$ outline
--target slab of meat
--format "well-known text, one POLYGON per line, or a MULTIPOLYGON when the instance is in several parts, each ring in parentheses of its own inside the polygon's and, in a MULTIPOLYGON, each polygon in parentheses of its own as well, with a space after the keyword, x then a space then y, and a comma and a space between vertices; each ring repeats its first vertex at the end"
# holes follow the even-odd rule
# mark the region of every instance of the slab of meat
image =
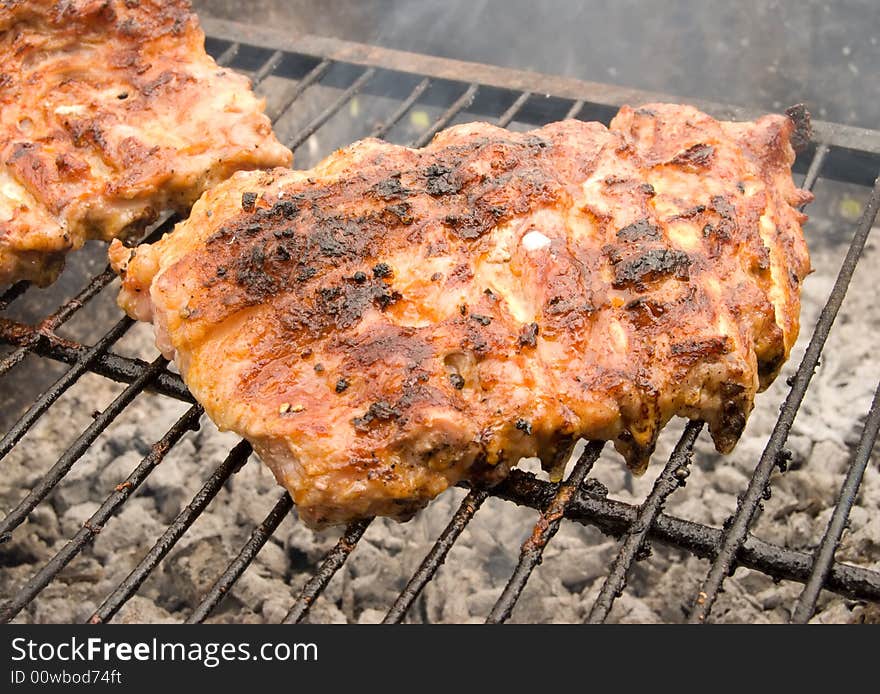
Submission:
POLYGON ((68 251, 80 248, 87 238, 108 239, 140 231, 168 208, 187 210, 203 191, 238 170, 289 165, 293 155, 275 139, 261 100, 255 98, 245 77, 219 67, 204 51, 204 36, 188 3, 181 0, 1 0, 0 5, 0 285, 26 278, 44 286, 56 279, 68 251))
POLYGON ((621 110, 610 126, 570 120, 519 135, 481 122, 449 128, 420 151, 368 139, 340 150, 310 171, 241 173, 207 192, 172 234, 133 253, 116 242, 110 254, 124 281, 119 304, 134 317, 155 322, 160 349, 176 360, 191 391, 218 426, 246 437, 292 495, 303 519, 315 526, 378 514, 405 518, 445 488, 465 478, 489 482, 500 479, 521 457, 538 456, 548 463, 577 437, 612 440, 632 468, 643 471, 662 426, 674 415, 706 420, 719 451, 730 451, 746 424, 755 394, 773 381, 798 334, 800 284, 811 268, 796 208, 812 197, 792 184, 791 120, 771 115, 749 123, 718 122, 688 106, 657 104, 621 110))

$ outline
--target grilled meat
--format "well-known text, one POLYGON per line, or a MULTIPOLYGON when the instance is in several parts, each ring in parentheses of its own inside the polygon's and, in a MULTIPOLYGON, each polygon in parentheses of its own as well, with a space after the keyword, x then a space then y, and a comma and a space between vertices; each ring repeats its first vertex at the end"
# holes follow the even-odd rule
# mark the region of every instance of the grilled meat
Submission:
POLYGON ((451 484, 467 478, 491 484, 522 457, 538 456, 550 464, 577 437, 611 440, 635 471, 644 470, 661 427, 674 415, 706 420, 718 450, 728 452, 742 433, 756 393, 773 381, 798 334, 800 284, 810 267, 797 207, 812 198, 792 184, 791 120, 772 115, 747 123, 719 122, 688 106, 655 104, 621 110, 610 126, 569 120, 520 135, 481 122, 451 127, 420 151, 368 139, 336 152, 311 171, 241 173, 206 193, 172 235, 132 253, 116 242, 110 253, 124 280, 119 303, 133 317, 154 322, 161 351, 176 360, 191 391, 218 426, 244 435, 295 499, 301 518, 318 525, 378 514, 405 518, 451 484))
POLYGON ((106 239, 135 234, 167 208, 187 210, 204 190, 239 170, 290 164, 292 153, 276 141, 260 100, 253 96, 245 77, 219 67, 204 51, 204 36, 188 3, 181 0, 70 0, 3 0, 0 4, 0 285, 25 278, 46 286, 57 277, 67 252, 81 247, 87 238, 106 239))

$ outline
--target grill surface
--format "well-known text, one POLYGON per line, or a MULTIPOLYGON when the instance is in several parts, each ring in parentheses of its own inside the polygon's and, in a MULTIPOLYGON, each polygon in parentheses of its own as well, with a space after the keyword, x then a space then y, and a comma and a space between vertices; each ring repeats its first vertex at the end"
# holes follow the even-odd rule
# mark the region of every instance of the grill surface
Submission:
MULTIPOLYGON (((808 621, 823 588, 854 599, 880 601, 880 573, 833 560, 880 428, 880 386, 868 414, 824 537, 812 554, 764 542, 748 534, 757 510, 770 491, 769 480, 774 469, 785 470, 789 457, 786 442, 880 206, 880 132, 820 122, 814 124, 814 139, 795 165, 805 176, 802 187, 811 189, 820 176, 873 187, 837 276, 763 452, 734 513, 720 529, 664 514, 664 503, 685 481, 702 422, 689 422, 645 501, 637 507, 593 492, 587 478, 603 447, 601 443, 582 444, 570 475, 556 485, 517 469, 494 490, 471 489, 389 611, 384 622, 399 622, 434 575, 457 539, 490 495, 538 510, 541 516, 522 547, 517 565, 486 621, 503 623, 510 615, 535 567, 564 520, 592 525, 620 540, 618 551, 587 621, 603 623, 650 542, 661 542, 710 560, 710 569, 693 600, 690 621, 706 621, 727 576, 739 565, 805 585, 793 610, 792 621, 808 621)), ((364 91, 397 100, 395 108, 366 135, 386 137, 417 103, 439 109, 439 115, 410 145, 421 146, 465 111, 507 127, 513 120, 535 126, 567 116, 608 121, 620 104, 676 98, 634 90, 412 54, 313 36, 295 37, 207 17, 208 48, 222 63, 250 73, 255 87, 270 76, 287 80, 289 88, 268 114, 277 121, 295 104, 301 105, 316 84, 337 88, 339 95, 287 141, 294 149, 305 143, 364 91)), ((81 344, 59 336, 56 332, 115 278, 109 267, 91 279, 79 293, 34 325, 0 317, 0 341, 10 348, 0 361, 0 378, 32 354, 70 365, 66 372, 31 405, 0 441, 1 460, 52 405, 88 371, 128 386, 88 426, 0 524, 0 542, 6 542, 34 508, 53 491, 94 441, 146 389, 191 405, 68 543, 0 608, 0 620, 9 621, 25 608, 101 530, 187 431, 197 428, 202 411, 179 378, 161 357, 149 364, 111 351, 134 324, 124 317, 94 344, 81 344)), ((244 441, 237 444, 138 564, 93 614, 91 623, 109 621, 132 596, 250 456, 251 447, 244 441)), ((285 492, 187 619, 191 623, 205 621, 237 581, 294 505, 285 492)), ((299 623, 357 546, 371 522, 352 522, 316 567, 283 621, 299 623)), ((743 118, 754 114, 728 106, 694 102, 716 117, 743 118)), ((5 310, 30 288, 21 282, 0 295, 0 312, 5 310)), ((145 239, 155 239, 171 228, 175 220, 169 217, 145 239)))

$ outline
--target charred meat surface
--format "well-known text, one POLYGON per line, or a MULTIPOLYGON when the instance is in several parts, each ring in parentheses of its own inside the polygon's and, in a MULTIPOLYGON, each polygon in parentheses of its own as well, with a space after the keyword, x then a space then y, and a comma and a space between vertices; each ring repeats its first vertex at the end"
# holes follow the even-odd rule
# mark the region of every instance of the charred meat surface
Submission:
POLYGON ((450 127, 420 151, 367 139, 337 152, 312 170, 241 173, 206 193, 171 235, 134 253, 114 242, 110 256, 124 280, 119 302, 132 317, 154 321, 159 348, 176 361, 190 389, 217 425, 247 437, 295 500, 301 517, 315 526, 378 514, 405 518, 448 486, 466 478, 488 483, 502 478, 521 457, 536 456, 551 464, 558 449, 578 437, 612 440, 634 470, 644 470, 661 427, 674 415, 706 420, 719 451, 730 451, 743 430, 756 393, 770 384, 798 335, 800 284, 811 268, 797 208, 812 197, 792 184, 791 120, 772 115, 746 123, 719 122, 688 106, 656 104, 637 109, 623 107, 607 130, 602 124, 567 120, 522 134, 479 123, 450 127))
POLYGON ((204 51, 204 35, 188 3, 181 0, 70 0, 6 0, 0 3, 0 286, 23 278, 45 285, 53 281, 62 268, 65 254, 91 238, 108 239, 137 233, 166 209, 186 210, 208 188, 239 170, 289 165, 293 155, 275 139, 261 101, 252 94, 246 77, 219 67, 204 51))

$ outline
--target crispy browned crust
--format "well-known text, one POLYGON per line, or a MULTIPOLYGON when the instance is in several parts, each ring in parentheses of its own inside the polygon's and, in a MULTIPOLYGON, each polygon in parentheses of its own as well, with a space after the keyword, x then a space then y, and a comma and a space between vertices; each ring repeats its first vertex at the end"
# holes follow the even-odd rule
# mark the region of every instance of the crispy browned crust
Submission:
POLYGON ((161 347, 176 358, 189 387, 214 421, 247 437, 294 497, 302 517, 319 524, 375 514, 403 516, 464 476, 498 479, 524 455, 552 461, 557 450, 576 437, 612 440, 634 469, 644 469, 661 427, 674 415, 705 419, 720 451, 729 451, 743 431, 756 392, 773 380, 797 336, 800 283, 810 269, 797 206, 811 198, 791 183, 790 120, 776 115, 743 124, 720 123, 688 106, 656 104, 621 111, 610 126, 566 120, 522 135, 479 123, 452 127, 419 152, 369 139, 339 151, 311 171, 240 174, 206 194, 172 235, 130 257, 120 245, 113 258, 125 278, 119 302, 133 315, 156 322, 161 347))
POLYGON ((81 247, 87 238, 109 239, 139 231, 167 208, 186 210, 207 187, 239 170, 290 164, 292 154, 275 140, 261 102, 250 91, 246 77, 219 68, 204 50, 204 36, 188 3, 181 0, 75 0, 60 2, 45 0, 0 0, 0 285, 24 278, 46 285, 56 277, 67 251, 81 247))

